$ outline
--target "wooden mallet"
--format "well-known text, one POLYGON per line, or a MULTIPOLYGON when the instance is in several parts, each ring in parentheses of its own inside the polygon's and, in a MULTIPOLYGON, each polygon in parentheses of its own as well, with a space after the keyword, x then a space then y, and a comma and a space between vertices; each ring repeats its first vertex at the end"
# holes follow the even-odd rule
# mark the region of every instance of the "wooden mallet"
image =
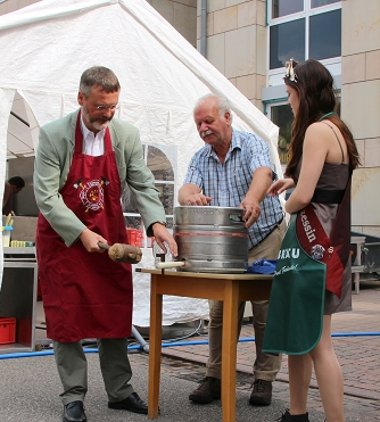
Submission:
POLYGON ((124 262, 134 264, 140 263, 142 256, 142 252, 140 248, 129 244, 116 243, 111 246, 106 243, 102 242, 98 242, 98 246, 102 249, 107 250, 110 259, 116 262, 124 262))

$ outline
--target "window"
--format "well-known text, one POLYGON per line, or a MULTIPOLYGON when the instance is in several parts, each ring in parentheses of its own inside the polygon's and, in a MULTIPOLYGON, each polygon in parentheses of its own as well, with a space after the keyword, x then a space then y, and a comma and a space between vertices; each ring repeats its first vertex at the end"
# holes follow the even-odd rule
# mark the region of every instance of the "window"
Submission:
POLYGON ((340 1, 334 0, 268 0, 269 22, 269 72, 274 71, 284 66, 284 62, 292 58, 299 61, 303 61, 309 58, 320 60, 336 58, 340 58, 341 54, 341 5, 340 1))
POLYGON ((311 0, 311 7, 314 8, 327 5, 329 4, 336 3, 341 0, 311 0))
POLYGON ((310 36, 309 45, 309 57, 319 60, 340 56, 341 54, 341 10, 336 10, 334 11, 315 15, 310 17, 310 27, 309 32, 310 36))
MULTIPOLYGON (((341 62, 341 1, 337 0, 267 0, 268 31, 269 43, 268 66, 268 82, 262 99, 269 118, 279 127, 278 151, 281 163, 285 169, 287 163, 293 117, 291 110, 286 101, 286 94, 283 81, 284 71, 284 63, 291 58, 302 62, 310 58, 322 61, 334 77, 335 88, 339 91, 340 86, 341 62)), ((337 103, 339 113, 339 97, 337 103)))
POLYGON ((285 62, 290 58, 294 58, 296 60, 302 60, 304 56, 305 46, 305 23, 304 19, 299 19, 293 21, 287 22, 283 24, 271 26, 270 31, 270 38, 271 42, 270 49, 270 69, 283 67, 285 62))
POLYGON ((305 0, 289 0, 291 1, 283 0, 273 0, 272 3, 272 18, 276 18, 299 12, 303 10, 303 1, 305 0))
MULTIPOLYGON (((272 19, 300 12, 304 10, 304 0, 272 0, 272 5, 271 9, 272 11, 271 15, 272 19)), ((316 8, 339 2, 341 0, 310 0, 310 8, 316 8)))
MULTIPOLYGON (((170 161, 162 150, 156 147, 143 145, 143 148, 145 160, 149 169, 151 170, 155 178, 155 185, 159 192, 159 196, 165 210, 168 228, 172 228, 173 224, 174 188, 174 171, 170 161)), ((126 226, 129 238, 129 243, 142 247, 151 247, 151 239, 146 237, 145 232, 140 214, 138 213, 137 204, 132 192, 127 185, 122 195, 122 206, 124 214, 126 226)))
POLYGON ((271 106, 271 119, 279 128, 279 134, 278 143, 277 147, 281 164, 286 165, 288 158, 288 151, 290 142, 291 130, 291 126, 293 119, 293 115, 290 106, 287 104, 276 104, 271 106))

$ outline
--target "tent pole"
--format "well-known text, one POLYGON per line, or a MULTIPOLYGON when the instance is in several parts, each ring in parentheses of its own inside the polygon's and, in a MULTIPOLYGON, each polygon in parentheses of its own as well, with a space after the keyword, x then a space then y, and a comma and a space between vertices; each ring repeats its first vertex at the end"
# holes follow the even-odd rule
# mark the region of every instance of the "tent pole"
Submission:
POLYGON ((143 338, 137 329, 133 324, 132 327, 132 334, 135 338, 140 344, 145 352, 149 352, 149 346, 148 344, 143 338))

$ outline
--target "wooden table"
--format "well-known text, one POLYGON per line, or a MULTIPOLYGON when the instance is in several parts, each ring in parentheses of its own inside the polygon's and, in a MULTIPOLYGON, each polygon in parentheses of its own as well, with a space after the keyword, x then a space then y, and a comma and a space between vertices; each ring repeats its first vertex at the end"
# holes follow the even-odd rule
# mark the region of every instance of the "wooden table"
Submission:
POLYGON ((269 298, 270 294, 272 275, 199 273, 174 271, 175 270, 162 270, 142 268, 138 271, 151 274, 150 319, 149 366, 148 407, 148 419, 156 419, 158 414, 162 331, 162 305, 163 295, 170 295, 224 301, 223 315, 222 362, 222 371, 221 375, 222 389, 221 393, 223 422, 235 422, 236 404, 236 365, 237 343, 238 309, 240 301, 255 300, 264 300, 269 298))

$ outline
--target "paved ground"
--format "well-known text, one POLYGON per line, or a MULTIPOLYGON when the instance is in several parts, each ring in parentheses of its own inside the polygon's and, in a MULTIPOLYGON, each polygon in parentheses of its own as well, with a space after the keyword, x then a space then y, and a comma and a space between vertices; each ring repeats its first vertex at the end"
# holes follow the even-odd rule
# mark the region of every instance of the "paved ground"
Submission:
MULTIPOLYGON (((345 379, 345 392, 346 422, 380 422, 380 371, 379 362, 380 336, 370 336, 356 337, 354 333, 380 332, 380 282, 362 285, 360 295, 354 295, 354 312, 337 315, 334 321, 334 333, 346 333, 345 337, 334 337, 334 343, 343 368, 345 379)), ((60 387, 53 356, 24 358, 0 359, 0 372, 2 377, 0 399, 0 422, 10 421, 17 422, 57 422, 62 420, 62 407, 59 397, 60 387)), ((157 421, 168 422, 221 422, 220 401, 204 406, 193 405, 188 399, 188 395, 195 387, 204 374, 204 364, 207 358, 207 345, 164 347, 160 395, 160 405, 161 413, 157 421)), ((288 390, 286 358, 283 359, 283 367, 274 386, 273 404, 268 407, 254 408, 248 404, 252 379, 251 374, 251 365, 254 359, 254 342, 245 341, 238 344, 237 422, 266 422, 275 421, 288 404, 288 390)), ((146 416, 108 409, 96 353, 88 353, 90 388, 85 403, 89 422, 121 421, 136 422, 147 421, 146 416)), ((133 384, 143 399, 147 398, 147 381, 148 354, 141 352, 130 353, 134 373, 133 384)), ((314 382, 310 394, 309 406, 311 422, 322 422, 324 418, 318 392, 314 382)), ((246 339, 253 335, 251 325, 243 325, 242 337, 246 339)), ((185 341, 206 341, 208 336, 201 335, 185 341)))
MULTIPOLYGON (((367 422, 380 421, 380 360, 379 356, 380 346, 380 281, 374 282, 361 283, 360 295, 353 294, 353 311, 334 315, 333 320, 334 346, 342 366, 345 382, 345 403, 347 420, 351 420, 367 422), (362 336, 367 333, 378 333, 374 336, 362 336)), ((255 355, 254 342, 248 341, 239 343, 238 350, 237 369, 241 375, 239 379, 239 388, 243 390, 250 390, 252 364, 255 355)), ((165 356, 184 361, 196 362, 202 365, 201 372, 198 379, 201 379, 204 373, 204 365, 207 359, 208 351, 207 345, 198 346, 165 348, 163 352, 165 356)), ((284 356, 282 368, 274 385, 274 398, 288 404, 288 391, 287 360, 284 356)), ((311 414, 322 411, 319 395, 316 383, 313 378, 312 387, 309 404, 311 414)), ((246 339, 254 336, 251 324, 244 324, 240 338, 246 339)), ((207 336, 199 336, 198 340, 207 340, 207 336)))

